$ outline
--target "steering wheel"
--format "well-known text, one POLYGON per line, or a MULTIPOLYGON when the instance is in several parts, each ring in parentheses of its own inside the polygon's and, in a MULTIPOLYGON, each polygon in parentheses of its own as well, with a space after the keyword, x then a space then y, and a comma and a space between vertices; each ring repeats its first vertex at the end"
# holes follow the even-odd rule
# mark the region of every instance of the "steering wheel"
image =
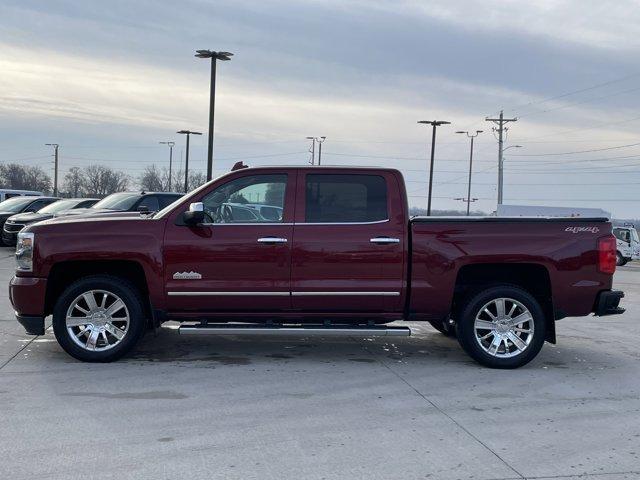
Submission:
POLYGON ((233 221, 233 214, 231 206, 225 204, 221 204, 216 207, 213 217, 214 219, 214 223, 229 223, 233 221))

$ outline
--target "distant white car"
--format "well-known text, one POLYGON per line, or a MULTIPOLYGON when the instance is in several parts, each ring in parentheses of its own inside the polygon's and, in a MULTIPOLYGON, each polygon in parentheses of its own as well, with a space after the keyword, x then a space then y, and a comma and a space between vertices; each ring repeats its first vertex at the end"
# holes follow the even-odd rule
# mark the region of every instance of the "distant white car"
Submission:
POLYGON ((4 200, 18 196, 43 196, 43 192, 37 191, 22 190, 8 189, 0 189, 0 202, 4 201, 4 200))

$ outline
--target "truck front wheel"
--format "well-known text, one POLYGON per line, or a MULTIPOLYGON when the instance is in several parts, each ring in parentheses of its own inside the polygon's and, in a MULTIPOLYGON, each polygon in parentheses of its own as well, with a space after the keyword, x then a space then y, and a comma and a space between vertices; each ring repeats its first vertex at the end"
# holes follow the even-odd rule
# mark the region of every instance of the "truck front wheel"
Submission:
POLYGON ((510 369, 525 365, 538 354, 545 340, 545 317, 539 302, 526 291, 517 287, 507 285, 492 287, 473 296, 464 304, 457 324, 458 340, 465 351, 478 362, 488 367, 510 369))
POLYGON ((108 362, 116 360, 129 352, 143 335, 146 322, 142 300, 137 289, 126 280, 106 275, 97 275, 83 278, 70 285, 62 294, 56 302, 53 313, 53 328, 57 341, 68 354, 80 360, 90 362, 108 362))

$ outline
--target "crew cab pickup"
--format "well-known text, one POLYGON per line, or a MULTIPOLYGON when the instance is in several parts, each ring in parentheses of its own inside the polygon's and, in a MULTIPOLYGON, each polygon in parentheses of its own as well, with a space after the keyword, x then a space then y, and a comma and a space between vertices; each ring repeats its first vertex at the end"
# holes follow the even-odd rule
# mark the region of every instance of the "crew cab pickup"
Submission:
POLYGON ((18 320, 30 334, 43 335, 47 315, 52 315, 53 331, 62 348, 75 358, 86 361, 112 361, 132 350, 145 331, 169 320, 181 322, 181 334, 246 334, 375 336, 410 334, 410 329, 397 321, 428 322, 445 335, 456 336, 466 352, 486 367, 513 368, 526 364, 537 355, 545 341, 555 342, 555 321, 567 316, 622 314, 619 303, 624 293, 611 289, 616 260, 616 242, 608 219, 589 218, 410 217, 404 182, 400 171, 383 168, 315 167, 239 168, 208 183, 151 216, 67 217, 29 225, 19 235, 16 253, 17 271, 10 283, 10 295, 18 320))

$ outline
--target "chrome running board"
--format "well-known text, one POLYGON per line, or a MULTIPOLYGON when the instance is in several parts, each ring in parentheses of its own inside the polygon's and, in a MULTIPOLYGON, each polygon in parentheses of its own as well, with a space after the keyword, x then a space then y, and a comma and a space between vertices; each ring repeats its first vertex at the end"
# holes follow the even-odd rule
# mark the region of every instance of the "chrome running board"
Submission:
POLYGON ((197 324, 195 325, 182 325, 179 329, 180 334, 193 335, 268 335, 291 336, 356 336, 360 337, 383 336, 411 336, 411 330, 407 327, 381 326, 324 326, 318 325, 308 326, 304 325, 298 326, 290 326, 243 324, 197 324))

